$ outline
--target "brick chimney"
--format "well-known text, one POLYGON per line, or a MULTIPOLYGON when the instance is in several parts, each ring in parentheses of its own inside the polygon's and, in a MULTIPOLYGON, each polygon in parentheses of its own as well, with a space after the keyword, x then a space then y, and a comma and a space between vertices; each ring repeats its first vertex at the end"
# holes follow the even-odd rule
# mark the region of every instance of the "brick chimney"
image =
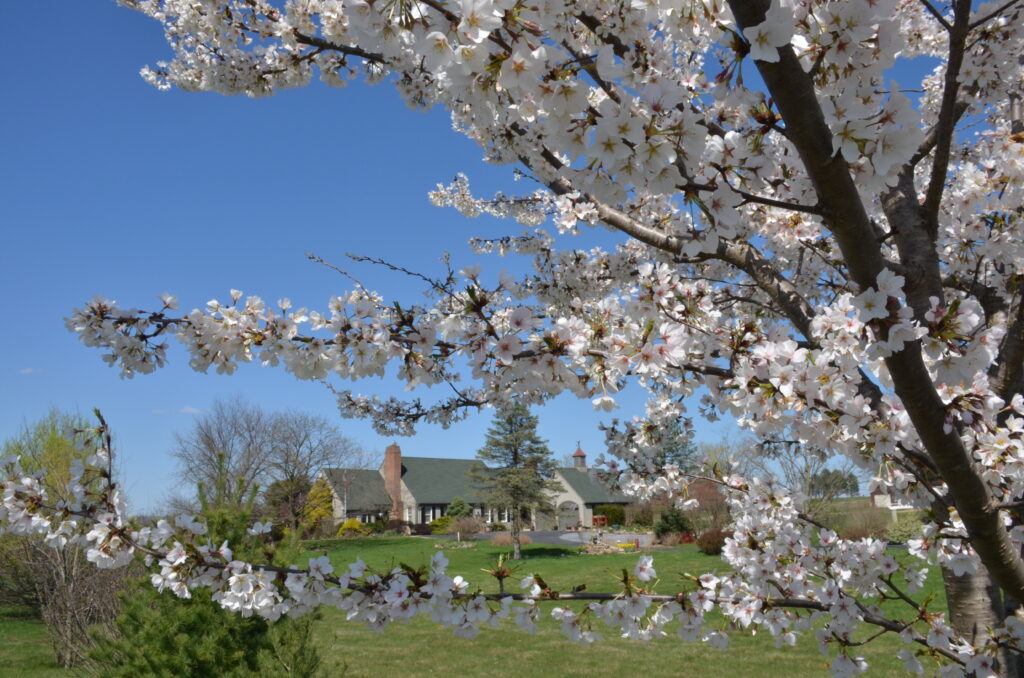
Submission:
POLYGON ((573 465, 575 469, 587 471, 586 456, 578 443, 577 449, 572 456, 573 458, 573 465))
POLYGON ((401 478, 402 472, 401 451, 399 446, 393 443, 386 448, 382 471, 385 489, 392 501, 391 520, 404 520, 404 515, 401 488, 402 487, 401 478))

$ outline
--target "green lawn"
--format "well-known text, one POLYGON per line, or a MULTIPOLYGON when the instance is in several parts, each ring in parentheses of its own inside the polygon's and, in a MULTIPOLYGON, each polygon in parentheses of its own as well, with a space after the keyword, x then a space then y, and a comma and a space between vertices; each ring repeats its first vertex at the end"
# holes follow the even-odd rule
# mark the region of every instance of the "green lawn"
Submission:
POLYGON ((71 674, 57 666, 53 660, 53 654, 45 628, 42 622, 27 615, 24 610, 9 608, 0 608, 0 677, 47 678, 62 678, 71 674))
MULTIPOLYGON (((645 677, 696 675, 713 670, 715 678, 750 676, 785 676, 789 678, 826 675, 829 659, 819 654, 812 634, 805 634, 799 647, 776 650, 769 635, 733 632, 730 649, 723 653, 699 644, 683 643, 673 636, 644 645, 615 638, 611 629, 598 621, 593 629, 606 636, 606 641, 589 646, 574 645, 562 637, 553 621, 546 614, 536 637, 511 626, 485 630, 474 640, 460 639, 424 618, 380 634, 346 621, 340 612, 325 609, 316 629, 322 652, 332 669, 328 675, 364 678, 445 675, 532 678, 555 676, 613 677, 642 671, 645 677)), ((624 567, 632 569, 637 555, 617 554, 596 556, 578 555, 572 548, 532 545, 524 548, 525 557, 508 587, 518 591, 518 581, 528 573, 539 572, 554 589, 565 590, 584 583, 589 591, 617 591, 615 576, 624 567)), ((425 564, 436 550, 434 540, 415 538, 378 538, 348 541, 338 540, 310 543, 311 554, 326 553, 337 567, 360 557, 373 569, 387 569, 398 563, 425 564)), ((45 631, 40 623, 22 619, 0 618, 0 676, 54 677, 72 674, 51 667, 45 631), (19 670, 7 674, 4 667, 15 667, 19 670)), ((681 572, 698 573, 726 569, 722 561, 691 549, 655 551, 655 565, 661 580, 657 590, 668 593, 679 588, 681 572)), ((496 591, 496 584, 480 569, 493 565, 499 553, 510 551, 484 542, 472 549, 446 551, 451 575, 459 574, 486 591, 496 591)), ((905 672, 893 656, 899 640, 885 636, 863 649, 877 676, 904 676, 905 672)), ((937 572, 928 584, 939 597, 932 609, 943 610, 937 572)), ((546 612, 553 604, 544 604, 546 612)))

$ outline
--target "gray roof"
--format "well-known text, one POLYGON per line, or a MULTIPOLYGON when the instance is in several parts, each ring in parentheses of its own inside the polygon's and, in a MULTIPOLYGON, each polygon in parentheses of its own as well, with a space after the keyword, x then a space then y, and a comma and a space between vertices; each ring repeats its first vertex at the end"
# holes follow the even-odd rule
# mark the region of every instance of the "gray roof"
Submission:
POLYGON ((346 500, 346 511, 350 512, 363 510, 368 511, 375 511, 391 507, 391 500, 385 489, 383 478, 379 470, 330 468, 323 470, 335 493, 346 500))
POLYGON ((412 457, 402 456, 402 480, 418 504, 447 504, 457 496, 470 503, 478 503, 483 500, 479 491, 468 474, 469 470, 480 462, 474 459, 453 459, 412 457))
MULTIPOLYGON (((469 470, 480 462, 474 459, 451 459, 402 456, 402 480, 418 504, 448 504, 457 496, 470 503, 484 503, 484 495, 469 475, 469 470)), ((333 468, 324 471, 336 494, 347 499, 347 511, 375 511, 391 506, 391 500, 385 489, 383 478, 379 470, 349 469, 333 468)), ((603 487, 589 472, 570 467, 558 469, 565 481, 587 504, 626 503, 630 501, 626 496, 603 487)))
POLYGON ((584 503, 589 504, 618 503, 629 503, 630 499, 623 494, 609 490, 588 472, 580 469, 566 467, 558 469, 567 484, 580 496, 584 503))

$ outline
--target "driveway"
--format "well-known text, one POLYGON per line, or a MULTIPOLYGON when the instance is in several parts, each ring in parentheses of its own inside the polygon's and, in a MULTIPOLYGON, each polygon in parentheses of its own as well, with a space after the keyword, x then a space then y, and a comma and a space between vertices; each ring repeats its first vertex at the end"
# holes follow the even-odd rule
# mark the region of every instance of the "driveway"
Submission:
POLYGON ((599 535, 602 542, 609 544, 639 541, 641 549, 650 546, 653 540, 653 535, 649 533, 620 533, 616 534, 600 533, 590 530, 581 531, 540 531, 524 532, 530 537, 534 543, 539 543, 552 545, 571 546, 585 545, 591 541, 592 537, 599 535))

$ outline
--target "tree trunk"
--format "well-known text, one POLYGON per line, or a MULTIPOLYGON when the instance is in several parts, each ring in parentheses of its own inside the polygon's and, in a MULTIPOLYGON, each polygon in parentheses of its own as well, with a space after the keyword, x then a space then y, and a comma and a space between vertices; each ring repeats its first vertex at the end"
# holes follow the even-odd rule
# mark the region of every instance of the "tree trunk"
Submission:
MULTIPOLYGON (((954 631, 972 644, 977 645, 989 629, 1000 626, 1005 614, 1012 614, 1017 605, 1010 599, 1006 600, 1009 604, 1005 612, 1000 591, 983 569, 975 574, 954 575, 951 569, 942 566, 941 571, 948 602, 949 622, 954 631)), ((1000 675, 1009 678, 1024 678, 1024 668, 1016 652, 999 652, 1000 675)))
POLYGON ((510 527, 513 550, 513 559, 518 560, 522 559, 520 537, 521 527, 520 508, 514 505, 511 509, 511 523, 510 527))

